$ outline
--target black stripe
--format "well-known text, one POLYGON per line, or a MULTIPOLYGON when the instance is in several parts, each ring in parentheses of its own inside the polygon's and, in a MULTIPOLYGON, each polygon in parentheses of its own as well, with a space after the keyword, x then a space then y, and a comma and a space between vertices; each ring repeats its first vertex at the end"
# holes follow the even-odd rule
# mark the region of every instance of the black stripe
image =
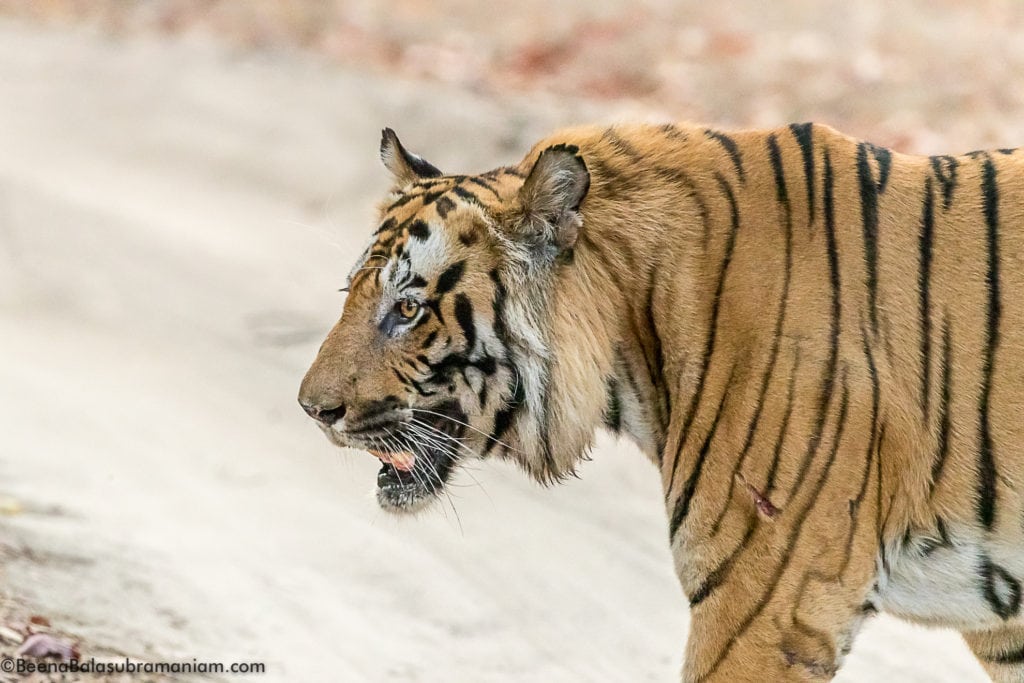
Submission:
POLYGON ((422 200, 422 206, 427 206, 431 204, 436 200, 443 195, 446 190, 441 189, 439 190, 433 190, 424 192, 421 196, 422 200))
POLYGON ((485 354, 482 358, 475 362, 475 366, 482 372, 487 375, 493 375, 497 370, 498 364, 494 357, 485 354))
POLYGON ((421 196, 421 192, 412 192, 408 193, 405 193, 401 195, 387 207, 387 211, 391 211, 400 207, 412 200, 421 196))
POLYGON ((932 156, 930 159, 934 174, 942 187, 943 201, 943 209, 948 210, 952 204, 953 194, 957 184, 957 171, 959 162, 955 157, 949 156, 932 156))
POLYGON ((618 390, 616 379, 612 376, 607 379, 607 387, 606 391, 607 395, 606 407, 604 417, 604 425, 617 434, 621 429, 621 411, 622 405, 618 390))
POLYGON ((659 465, 663 456, 665 437, 671 413, 671 396, 666 386, 664 372, 665 363, 661 338, 654 317, 655 308, 653 300, 655 295, 655 281, 657 273, 657 264, 652 264, 647 284, 648 300, 646 307, 648 330, 646 335, 652 342, 652 352, 653 358, 648 362, 653 388, 659 400, 654 402, 658 412, 657 418, 659 426, 657 444, 657 454, 659 465))
POLYGON ((484 455, 488 454, 497 444, 494 440, 501 438, 511 425, 515 413, 525 400, 525 390, 520 379, 512 351, 505 317, 505 304, 507 296, 507 290, 497 270, 490 270, 489 275, 494 285, 494 292, 492 300, 493 328, 495 335, 501 343, 507 359, 502 364, 510 370, 512 376, 511 381, 514 386, 514 394, 509 404, 495 414, 492 440, 488 441, 484 448, 484 455))
POLYGON ((936 530, 938 539, 927 537, 922 541, 920 552, 922 556, 928 556, 940 548, 948 548, 952 546, 952 542, 948 534, 945 522, 941 517, 936 517, 936 530))
POLYGON ((687 480, 681 495, 677 498, 669 529, 669 538, 674 538, 677 531, 687 516, 708 454, 713 440, 718 428, 726 399, 729 395, 735 374, 734 367, 723 389, 722 395, 717 408, 715 416, 699 451, 693 470, 687 480))
POLYGON ((756 407, 748 427, 744 444, 734 465, 732 478, 720 511, 711 527, 711 535, 717 535, 734 493, 737 477, 752 447, 763 410, 768 388, 776 365, 786 314, 791 277, 792 255, 792 221, 780 151, 775 134, 768 137, 769 153, 775 177, 777 202, 784 208, 785 262, 782 291, 777 309, 771 349, 768 362, 763 373, 756 407))
POLYGON ((702 357, 702 365, 696 389, 691 395, 679 436, 679 444, 666 486, 666 499, 671 494, 679 462, 703 392, 716 342, 718 321, 725 282, 731 261, 739 226, 738 208, 731 188, 720 176, 716 175, 722 190, 727 196, 731 209, 731 227, 727 240, 714 296, 712 300, 709 325, 702 357))
POLYGON ((488 386, 489 386, 488 381, 482 381, 480 390, 478 393, 478 404, 482 409, 486 406, 488 398, 489 392, 488 386))
POLYGON ((422 384, 414 380, 410 380, 410 382, 416 392, 420 395, 424 397, 429 397, 434 396, 439 392, 435 391, 430 391, 423 388, 422 384))
MULTIPOLYGON (((883 540, 884 525, 883 520, 882 491, 884 487, 883 482, 882 456, 884 452, 885 433, 886 425, 883 421, 878 430, 875 461, 876 467, 876 502, 875 525, 877 544, 884 571, 887 575, 889 568, 883 540)), ((892 499, 890 497, 890 512, 892 499)), ((886 513, 886 521, 889 513, 886 513)))
POLYGON ((735 141, 727 135, 718 131, 708 129, 704 131, 707 137, 720 143, 729 156, 741 183, 745 183, 746 179, 742 161, 742 154, 735 141))
POLYGON ((801 124, 791 124, 790 129, 802 151, 804 166, 804 173, 807 191, 808 213, 808 226, 813 223, 815 212, 815 175, 813 129, 813 123, 805 123, 801 124))
POLYGON ((862 347, 868 366, 869 373, 872 385, 872 420, 870 432, 872 442, 876 441, 879 431, 880 390, 880 382, 876 362, 867 337, 864 330, 862 321, 861 327, 862 347))
POLYGON ((708 598, 718 587, 724 583, 733 568, 735 560, 742 552, 748 544, 757 528, 752 512, 746 530, 743 536, 734 551, 727 556, 709 573, 705 579, 689 597, 689 606, 694 608, 708 598))
POLYGON ((451 199, 446 196, 442 196, 436 201, 435 208, 437 212, 442 219, 446 218, 449 212, 455 208, 455 204, 451 199))
POLYGON ((873 335, 878 336, 877 286, 878 282, 878 189, 873 178, 867 155, 868 149, 867 143, 859 143, 857 149, 857 168, 860 192, 864 254, 868 300, 869 318, 873 335))
POLYGON ((790 599, 790 623, 793 630, 802 639, 801 649, 806 652, 815 652, 815 657, 803 658, 793 650, 787 650, 784 655, 789 666, 800 663, 819 680, 831 680, 839 667, 835 663, 839 658, 833 643, 832 633, 815 627, 805 621, 798 611, 804 602, 807 590, 812 581, 817 585, 834 582, 835 578, 816 568, 812 568, 801 576, 795 599, 790 599))
POLYGON ((435 176, 430 178, 422 178, 412 183, 411 187, 426 190, 428 190, 442 184, 449 184, 453 181, 451 177, 444 178, 435 176))
POLYGON ((404 385, 409 386, 411 381, 411 380, 398 370, 397 368, 391 367, 393 373, 400 382, 404 385))
MULTIPOLYGON (((728 566, 722 565, 711 571, 704 581, 693 594, 689 596, 689 607, 692 609, 707 599, 710 595, 723 581, 723 574, 728 570, 728 566)), ((748 533, 752 534, 754 527, 750 525, 748 533)))
POLYGON ((376 235, 386 231, 391 230, 396 226, 396 219, 393 217, 389 217, 381 223, 381 224, 376 230, 374 234, 376 235))
POLYGON ((498 273, 496 270, 490 270, 489 275, 494 285, 494 292, 492 302, 493 321, 492 324, 495 334, 505 347, 506 353, 508 350, 509 342, 508 331, 504 316, 505 308, 505 303, 507 296, 507 290, 498 273))
POLYGON ((1006 665, 1011 665, 1024 664, 1024 646, 1013 651, 1000 653, 994 655, 980 656, 987 663, 1006 665))
MULTIPOLYGON (((830 151, 826 149, 824 160, 824 202, 826 237, 831 290, 830 351, 830 359, 831 373, 834 373, 838 355, 838 340, 840 332, 841 318, 841 284, 835 226, 834 193, 834 182, 830 151)), ((832 385, 831 377, 827 384, 832 385)))
POLYGON ((993 563, 989 557, 983 557, 980 570, 984 595, 992 610, 1004 621, 1015 615, 1019 612, 1021 603, 1021 587, 1019 581, 1012 576, 1002 567, 993 563), (1002 587, 1002 592, 996 589, 1002 587))
POLYGON ((484 455, 488 454, 494 447, 498 445, 498 441, 503 437, 511 426, 515 414, 519 408, 525 401, 525 390, 521 381, 516 378, 515 393, 506 406, 500 410, 495 414, 493 430, 484 448, 484 455))
POLYGON ((462 330, 466 340, 465 352, 468 353, 474 349, 476 342, 476 331, 473 316, 473 306, 469 298, 463 293, 458 293, 455 298, 454 310, 456 319, 462 330))
POLYGON ((951 431, 950 405, 952 381, 951 336, 949 317, 948 312, 943 322, 943 328, 942 332, 943 344, 941 364, 941 386, 939 412, 939 430, 937 447, 932 466, 930 490, 933 491, 940 478, 948 456, 951 431))
POLYGON ((666 137, 679 140, 686 140, 687 138, 686 134, 673 124, 662 124, 659 129, 666 137))
POLYGON ((465 352, 449 353, 437 361, 428 365, 433 374, 428 381, 438 384, 452 381, 456 373, 464 373, 467 368, 474 368, 486 374, 493 374, 497 367, 496 361, 491 356, 485 356, 478 360, 471 360, 465 352))
POLYGON ((860 507, 866 495, 876 448, 876 440, 878 432, 878 422, 880 406, 880 387, 876 364, 870 346, 866 332, 862 327, 862 347, 868 366, 872 387, 871 425, 865 457, 865 464, 861 478, 860 488, 855 498, 849 502, 850 525, 844 550, 844 559, 836 575, 837 579, 841 580, 852 558, 852 547, 861 518, 860 507))
POLYGON ((482 205, 478 197, 470 191, 458 185, 452 188, 451 192, 457 196, 470 203, 480 206, 482 205))
POLYGON ((919 263, 918 278, 919 298, 920 350, 922 366, 921 391, 921 401, 922 411, 926 424, 930 423, 931 342, 930 281, 931 277, 932 249, 934 221, 934 203, 932 189, 932 179, 929 175, 926 179, 919 240, 919 263))
POLYGON ((826 148, 824 158, 824 202, 825 224, 831 295, 830 341, 827 367, 822 379, 819 402, 814 430, 807 446, 793 485, 793 496, 798 491, 807 473, 824 431, 829 406, 834 392, 835 378, 838 365, 838 346, 841 323, 841 287, 835 229, 834 194, 834 182, 830 151, 826 148))
POLYGON ((987 263, 986 283, 988 295, 986 337, 981 396, 979 403, 979 454, 978 517, 986 529, 992 529, 996 515, 996 471, 989 410, 996 350, 999 343, 999 329, 1001 313, 999 270, 999 243, 998 238, 999 216, 999 197, 995 166, 990 157, 986 157, 982 171, 982 194, 987 232, 987 263))
POLYGON ((457 285, 463 276, 465 265, 465 261, 459 261, 450 266, 439 276, 436 287, 436 297, 440 297, 449 292, 457 285))
POLYGON ((783 164, 776 134, 771 134, 768 139, 768 144, 769 154, 773 170, 776 189, 776 201, 784 207, 788 221, 790 212, 790 207, 788 193, 785 180, 783 164))
POLYGON ((476 176, 471 176, 467 178, 467 182, 473 183, 491 192, 496 198, 500 200, 501 196, 498 192, 492 185, 481 178, 476 176))
POLYGON ((892 154, 889 149, 881 147, 868 143, 870 149, 877 162, 879 170, 879 178, 877 184, 877 189, 879 193, 884 193, 886 189, 887 183, 890 175, 892 154))
MULTIPOLYGON (((437 318, 440 323, 445 325, 445 319, 441 310, 440 299, 429 299, 424 302, 424 304, 437 318)), ((445 346, 450 342, 450 337, 445 346)))
POLYGON ((610 126, 602 132, 602 139, 608 142, 617 152, 636 160, 643 160, 644 156, 616 132, 614 126, 610 126))
POLYGON ((542 384, 543 392, 541 399, 541 414, 539 420, 539 438, 541 454, 545 464, 545 471, 536 474, 541 480, 550 483, 560 479, 556 474, 556 463, 550 441, 550 421, 551 417, 550 402, 551 395, 549 382, 550 378, 550 363, 545 367, 545 373, 542 384))
POLYGON ((709 597, 715 589, 722 585, 731 571, 735 561, 739 554, 739 550, 745 547, 752 537, 757 527, 751 522, 740 542, 738 550, 728 556, 712 570, 698 588, 689 597, 689 605, 691 609, 697 606, 709 597))
POLYGON ((415 220, 409 225, 408 230, 410 236, 418 239, 425 240, 429 238, 430 234, 430 229, 426 223, 422 220, 415 220))
POLYGON ((491 177, 496 177, 503 174, 507 175, 511 175, 518 178, 525 179, 527 174, 520 172, 517 168, 508 166, 510 167, 500 167, 484 175, 491 177))
POLYGON ((774 489, 779 464, 781 459, 781 455, 790 420, 793 412, 795 384, 800 365, 800 352, 798 346, 794 351, 794 362, 787 389, 786 407, 773 450, 773 457, 766 475, 766 481, 764 492, 766 498, 770 496, 774 489))

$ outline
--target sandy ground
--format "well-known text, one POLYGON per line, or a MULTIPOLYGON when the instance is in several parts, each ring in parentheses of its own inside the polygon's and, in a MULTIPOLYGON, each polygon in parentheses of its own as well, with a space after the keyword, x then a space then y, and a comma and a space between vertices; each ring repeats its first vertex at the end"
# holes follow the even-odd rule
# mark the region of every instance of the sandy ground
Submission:
MULTIPOLYGON (((657 474, 632 447, 604 438, 580 480, 554 490, 539 489, 500 463, 482 464, 460 478, 452 502, 416 520, 393 520, 379 511, 370 496, 377 467, 368 455, 331 448, 294 403, 298 381, 341 306, 336 290, 371 223, 371 207, 387 183, 375 157, 380 125, 394 125, 407 143, 446 168, 473 171, 518 158, 533 139, 557 123, 597 116, 596 105, 544 99, 480 99, 438 83, 384 81, 298 57, 266 58, 217 49, 194 38, 175 43, 106 39, 84 31, 48 31, 0 21, 0 494, 19 502, 24 512, 0 520, 4 591, 94 647, 155 659, 266 661, 271 681, 676 681, 688 627, 684 601, 672 574, 657 474)), ((868 624, 839 677, 840 681, 986 681, 957 634, 915 628, 883 617, 868 624)))

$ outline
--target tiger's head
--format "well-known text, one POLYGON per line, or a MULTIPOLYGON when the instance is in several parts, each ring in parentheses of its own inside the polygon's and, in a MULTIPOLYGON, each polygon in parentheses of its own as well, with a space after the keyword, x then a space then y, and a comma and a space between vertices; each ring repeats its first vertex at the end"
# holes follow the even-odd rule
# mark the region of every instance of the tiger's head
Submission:
POLYGON ((601 385, 564 398, 558 411, 551 410, 553 373, 574 372, 572 360, 560 369, 551 345, 553 289, 557 289, 559 271, 570 266, 582 222, 580 205, 587 195, 591 177, 575 146, 564 144, 534 150, 519 167, 505 167, 479 175, 446 175, 420 157, 407 151, 392 130, 384 129, 380 156, 394 179, 393 189, 381 207, 378 228, 348 276, 347 295, 341 318, 327 336, 301 384, 298 401, 334 445, 367 450, 383 462, 377 478, 377 499, 383 508, 404 513, 421 509, 441 492, 461 460, 492 455, 513 459, 540 482, 552 481, 569 474, 591 438, 593 423, 553 444, 554 434, 566 432, 570 412, 600 413, 606 403, 601 385))

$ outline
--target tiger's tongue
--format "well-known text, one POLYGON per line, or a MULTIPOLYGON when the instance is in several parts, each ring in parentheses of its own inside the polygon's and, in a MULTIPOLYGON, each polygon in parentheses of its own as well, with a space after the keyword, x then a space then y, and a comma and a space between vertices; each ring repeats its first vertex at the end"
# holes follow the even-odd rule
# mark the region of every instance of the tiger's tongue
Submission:
POLYGON ((398 470, 406 471, 410 471, 413 467, 415 460, 415 455, 409 452, 391 453, 370 450, 369 452, 383 462, 390 464, 398 470))

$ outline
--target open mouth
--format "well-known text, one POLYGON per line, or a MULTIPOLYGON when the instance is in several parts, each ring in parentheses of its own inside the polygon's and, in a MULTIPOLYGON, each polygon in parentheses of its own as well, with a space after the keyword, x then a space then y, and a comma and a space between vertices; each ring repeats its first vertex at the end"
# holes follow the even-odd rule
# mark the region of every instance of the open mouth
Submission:
POLYGON ((420 509, 442 490, 450 474, 456 458, 451 452, 444 449, 423 444, 417 444, 414 450, 403 451, 371 449, 370 453, 378 457, 382 462, 382 466, 377 475, 377 502, 385 509, 401 512, 410 512, 420 509))
POLYGON ((427 506, 444 488, 463 452, 472 453, 461 439, 467 427, 465 416, 448 405, 443 404, 432 410, 420 410, 383 420, 378 418, 369 424, 364 421, 352 428, 339 431, 332 425, 320 424, 322 430, 331 442, 338 446, 366 450, 380 460, 382 464, 377 476, 377 499, 380 506, 386 510, 402 513, 415 512, 427 506), (430 418, 419 417, 429 412, 430 418))

